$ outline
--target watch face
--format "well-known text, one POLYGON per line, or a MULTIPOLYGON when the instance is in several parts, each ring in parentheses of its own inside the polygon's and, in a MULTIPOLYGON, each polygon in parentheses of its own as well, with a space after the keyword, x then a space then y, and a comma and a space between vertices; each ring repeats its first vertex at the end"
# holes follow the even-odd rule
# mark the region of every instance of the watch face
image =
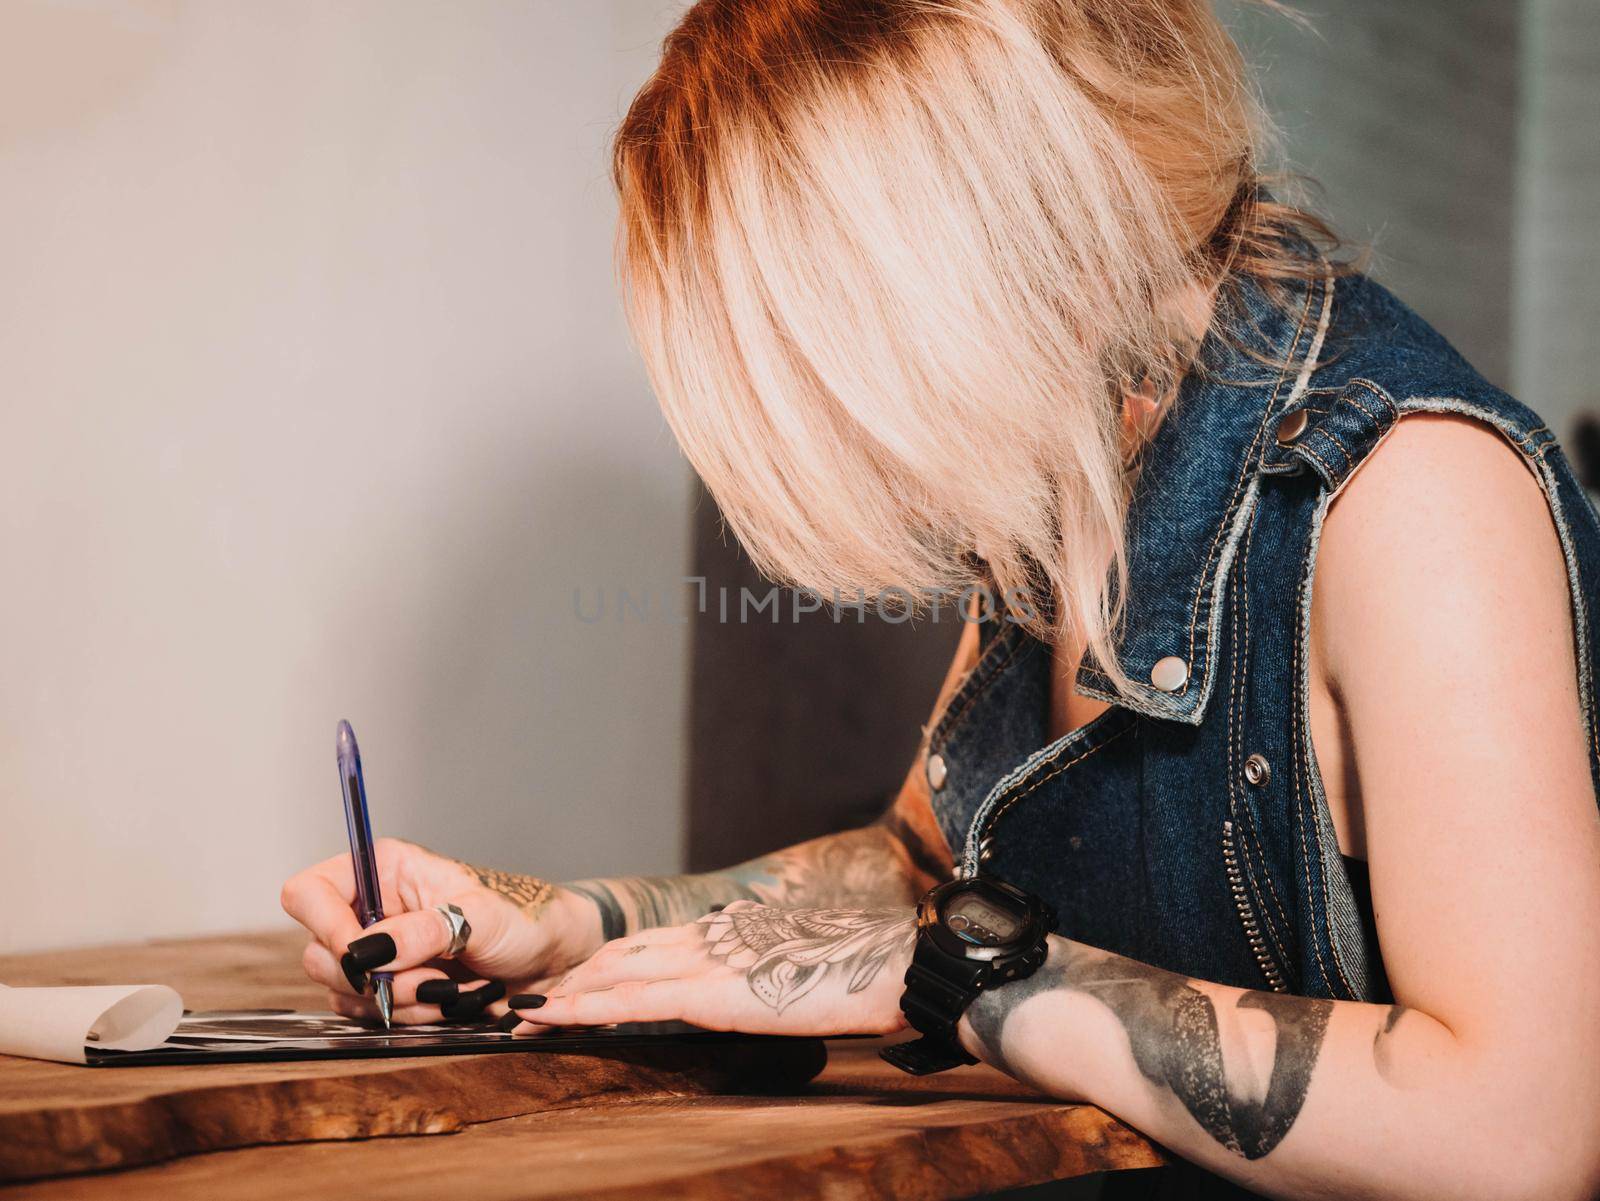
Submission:
POLYGON ((973 890, 958 895, 946 904, 942 921, 947 929, 965 941, 979 946, 990 947, 1004 944, 1014 940, 1021 934, 1023 927, 1022 917, 986 899, 973 890))

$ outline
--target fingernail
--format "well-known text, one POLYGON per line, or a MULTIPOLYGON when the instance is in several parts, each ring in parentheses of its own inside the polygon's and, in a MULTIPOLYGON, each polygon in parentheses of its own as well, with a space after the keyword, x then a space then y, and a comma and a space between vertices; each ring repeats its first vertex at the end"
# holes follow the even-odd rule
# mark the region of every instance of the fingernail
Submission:
POLYGON ((460 996, 457 982, 447 979, 430 979, 419 984, 416 991, 418 1003, 444 1005, 454 1003, 460 996))
POLYGON ((467 1023, 476 1021, 483 1016, 483 1005, 471 1000, 470 995, 462 997, 458 1001, 441 1006, 441 1011, 443 1018, 450 1022, 467 1023))
POLYGON ((498 1029, 503 1032, 512 1032, 522 1023, 523 1019, 514 1011, 503 1016, 497 1024, 498 1029))
POLYGON ((501 999, 505 996, 507 989, 506 983, 499 981, 492 981, 465 994, 464 999, 470 998, 485 1006, 501 999))
POLYGON ((386 933, 376 933, 353 940, 349 945, 348 952, 359 968, 370 970, 391 962, 395 958, 397 951, 396 945, 392 937, 386 933))
POLYGON ((545 1005, 547 998, 544 994, 530 994, 513 995, 508 1002, 512 1009, 537 1009, 545 1005))
POLYGON ((466 1023, 476 1021, 481 1018, 486 1007, 505 996, 506 986, 503 982, 494 981, 461 994, 457 1000, 441 1006, 442 1016, 449 1021, 466 1023))
POLYGON ((366 974, 361 968, 353 955, 347 953, 340 959, 340 965, 352 987, 358 994, 365 994, 368 982, 366 974))

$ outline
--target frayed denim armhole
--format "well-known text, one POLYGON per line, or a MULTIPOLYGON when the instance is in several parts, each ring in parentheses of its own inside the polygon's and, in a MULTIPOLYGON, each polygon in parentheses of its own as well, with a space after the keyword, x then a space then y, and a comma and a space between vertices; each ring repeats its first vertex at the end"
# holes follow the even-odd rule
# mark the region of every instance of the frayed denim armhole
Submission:
MULTIPOLYGON (((1310 719, 1310 620, 1318 551, 1326 514, 1338 489, 1323 492, 1315 510, 1309 540, 1296 631, 1300 666, 1295 684, 1297 695, 1296 711, 1301 717, 1296 756, 1304 767, 1314 826, 1315 854, 1302 847, 1303 868, 1308 874, 1314 861, 1318 867, 1334 973, 1348 998, 1365 1001, 1374 999, 1373 980, 1379 973, 1370 968, 1380 957, 1379 947, 1368 946, 1352 886, 1338 847, 1337 835, 1313 743, 1310 719)), ((1340 990, 1317 954, 1318 968, 1330 996, 1339 996, 1340 990)), ((1315 934, 1311 941, 1315 954, 1315 934)))
MULTIPOLYGON (((1452 414, 1471 418, 1500 434, 1521 456, 1539 483, 1555 526, 1566 567, 1574 632, 1578 691, 1592 774, 1600 785, 1600 727, 1595 710, 1591 624, 1577 544, 1564 496, 1584 495, 1574 479, 1563 480, 1557 440, 1546 426, 1518 420, 1500 407, 1447 396, 1413 397, 1398 402, 1372 382, 1358 378, 1346 384, 1332 412, 1312 431, 1320 436, 1284 452, 1312 466, 1326 486, 1314 513, 1297 635, 1302 658, 1298 683, 1300 712, 1309 716, 1309 624, 1318 545, 1329 506, 1403 416, 1416 413, 1452 414), (1349 420, 1341 426, 1338 416, 1341 406, 1349 420)), ((1355 999, 1371 999, 1378 948, 1368 947, 1349 878, 1340 855, 1331 814, 1306 719, 1298 752, 1304 762, 1318 848, 1306 859, 1319 865, 1335 973, 1355 999)), ((1584 520, 1600 532, 1592 503, 1585 498, 1584 520)), ((1324 965, 1320 965, 1327 986, 1335 986, 1324 965)))

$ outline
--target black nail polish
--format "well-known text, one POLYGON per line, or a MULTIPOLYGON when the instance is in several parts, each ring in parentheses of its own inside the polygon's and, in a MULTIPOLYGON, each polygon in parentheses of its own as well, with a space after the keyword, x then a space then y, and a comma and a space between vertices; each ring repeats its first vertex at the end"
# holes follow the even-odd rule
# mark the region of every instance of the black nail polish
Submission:
POLYGON ((489 1004, 499 1000, 505 996, 506 986, 503 982, 492 981, 477 988, 461 993, 456 1001, 447 1003, 441 1006, 442 1017, 452 1022, 469 1023, 478 1021, 489 1004))
POLYGON ((430 979, 419 984, 416 991, 418 1003, 442 1005, 453 1004, 459 997, 459 986, 455 981, 447 979, 430 979))
POLYGON ((483 1006, 470 999, 470 994, 452 1002, 441 1006, 441 1014, 446 1021, 465 1024, 478 1021, 483 1016, 483 1006))
POLYGON ((508 1033, 513 1031, 522 1023, 523 1019, 514 1011, 503 1016, 497 1024, 499 1030, 508 1033))
POLYGON ((395 958, 397 951, 396 945, 392 937, 386 933, 376 933, 353 940, 349 945, 348 952, 359 968, 369 970, 388 964, 395 958))
POLYGON ((508 1003, 513 1009, 538 1009, 546 1003, 547 997, 542 994, 533 994, 520 994, 510 997, 508 1003))
POLYGON ((465 994, 464 998, 471 998, 482 1006, 486 1006, 503 998, 507 992, 505 982, 492 981, 465 994))
POLYGON ((368 982, 366 974, 361 968, 353 956, 347 953, 340 959, 340 966, 355 991, 360 994, 365 994, 368 982))

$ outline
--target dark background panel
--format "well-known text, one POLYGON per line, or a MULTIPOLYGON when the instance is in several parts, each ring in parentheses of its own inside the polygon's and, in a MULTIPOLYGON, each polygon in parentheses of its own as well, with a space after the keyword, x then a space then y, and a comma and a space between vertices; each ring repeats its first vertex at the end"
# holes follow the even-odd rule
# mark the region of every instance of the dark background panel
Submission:
POLYGON ((851 610, 813 612, 794 619, 793 593, 783 593, 777 610, 740 612, 741 589, 760 602, 770 589, 724 532, 715 502, 702 491, 694 510, 694 575, 707 579, 706 604, 693 625, 690 680, 689 869, 702 870, 728 865, 794 842, 872 820, 891 799, 911 762, 959 636, 959 621, 947 610, 937 625, 926 619, 895 624, 880 618, 870 605, 863 621, 851 610), (728 597, 727 619, 721 618, 720 596, 728 597))

